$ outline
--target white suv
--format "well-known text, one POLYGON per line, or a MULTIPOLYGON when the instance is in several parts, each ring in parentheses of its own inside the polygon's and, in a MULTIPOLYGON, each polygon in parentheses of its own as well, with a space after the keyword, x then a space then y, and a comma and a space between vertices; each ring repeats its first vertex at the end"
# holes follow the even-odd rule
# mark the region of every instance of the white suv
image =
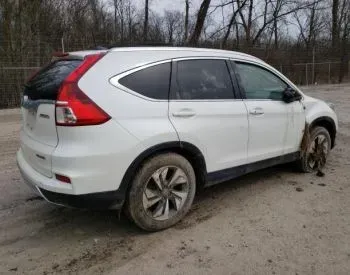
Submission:
POLYGON ((124 207, 130 218, 141 228, 152 231, 163 229, 173 225, 183 218, 190 208, 197 190, 202 187, 225 181, 256 170, 277 164, 296 161, 304 172, 311 172, 320 166, 319 153, 323 153, 323 162, 334 144, 338 126, 336 114, 329 105, 322 101, 306 96, 282 74, 259 59, 243 53, 207 49, 150 47, 146 48, 117 48, 104 51, 85 51, 62 54, 32 77, 25 86, 22 106, 23 124, 20 135, 21 147, 17 154, 17 162, 24 179, 33 189, 49 202, 73 207, 119 209, 124 207))

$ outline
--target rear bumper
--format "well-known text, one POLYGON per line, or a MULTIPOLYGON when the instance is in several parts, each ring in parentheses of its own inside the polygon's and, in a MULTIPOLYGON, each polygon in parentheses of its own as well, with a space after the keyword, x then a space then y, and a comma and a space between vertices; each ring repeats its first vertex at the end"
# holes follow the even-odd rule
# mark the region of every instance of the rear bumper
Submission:
POLYGON ((21 150, 19 150, 17 154, 17 163, 23 179, 26 184, 37 194, 44 198, 48 202, 59 205, 77 208, 98 209, 120 209, 124 202, 125 196, 125 192, 117 191, 119 190, 113 191, 102 192, 83 194, 74 194, 72 188, 69 184, 61 183, 53 178, 49 178, 35 171, 26 161, 23 157, 21 150))

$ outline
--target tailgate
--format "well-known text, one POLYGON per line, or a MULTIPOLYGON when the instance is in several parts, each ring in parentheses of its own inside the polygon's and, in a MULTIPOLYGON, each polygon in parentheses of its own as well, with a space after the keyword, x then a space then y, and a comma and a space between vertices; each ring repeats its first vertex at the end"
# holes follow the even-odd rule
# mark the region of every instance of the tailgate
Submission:
POLYGON ((22 111, 23 124, 21 134, 21 148, 24 158, 33 169, 46 176, 52 177, 52 173, 51 156, 58 143, 58 139, 56 127, 55 110, 55 103, 59 90, 60 85, 63 81, 81 62, 81 60, 56 60, 38 71, 33 78, 29 80, 25 86, 21 109, 22 111))
POLYGON ((26 134, 34 140, 44 144, 52 147, 56 147, 58 142, 55 119, 55 106, 54 101, 44 101, 42 100, 32 101, 28 99, 24 95, 25 99, 23 100, 22 107, 23 129, 26 134))

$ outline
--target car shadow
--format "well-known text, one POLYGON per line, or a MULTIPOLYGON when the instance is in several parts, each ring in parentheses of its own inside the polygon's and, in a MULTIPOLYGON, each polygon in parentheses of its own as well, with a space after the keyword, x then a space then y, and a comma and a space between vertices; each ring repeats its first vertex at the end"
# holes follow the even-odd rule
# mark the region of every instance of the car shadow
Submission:
MULTIPOLYGON (((144 235, 148 233, 138 228, 124 215, 123 211, 117 211, 113 210, 103 211, 85 210, 55 206, 51 206, 51 211, 47 212, 45 218, 45 226, 41 230, 47 234, 52 230, 56 230, 59 228, 66 227, 71 230, 77 230, 79 235, 79 230, 83 230, 85 234, 91 235, 102 234, 107 234, 110 236, 129 236, 144 235)), ((280 165, 251 173, 229 181, 225 182, 200 190, 196 195, 194 203, 189 215, 183 220, 177 228, 186 227, 184 224, 188 223, 195 215, 199 216, 196 220, 207 219, 208 217, 201 217, 203 213, 208 213, 208 208, 215 207, 220 204, 220 196, 229 192, 232 196, 239 197, 241 192, 246 188, 250 188, 256 184, 278 184, 278 182, 271 181, 271 179, 280 179, 282 174, 296 174, 295 169, 289 164, 285 165, 280 165), (261 179, 270 180, 268 183, 261 183, 261 179), (218 201, 215 200, 218 196, 218 201)))
MULTIPOLYGON (((178 232, 181 236, 181 231, 193 228, 197 225, 210 219, 225 208, 221 205, 223 197, 228 196, 234 200, 249 200, 249 194, 246 190, 262 183, 267 183, 266 188, 273 188, 273 184, 281 184, 282 178, 296 172, 288 165, 281 165, 249 174, 236 179, 213 186, 200 191, 197 195, 190 213, 179 223, 170 229, 154 233, 149 233, 140 229, 130 222, 124 214, 116 211, 97 211, 68 208, 52 205, 43 200, 32 198, 26 201, 26 214, 30 216, 26 225, 31 228, 38 227, 34 232, 24 230, 25 234, 14 233, 10 238, 6 238, 0 247, 12 245, 26 246, 29 251, 38 245, 46 248, 42 251, 54 251, 59 255, 64 255, 68 251, 67 257, 56 258, 48 255, 40 255, 53 263, 53 267, 45 271, 66 273, 79 271, 98 266, 102 270, 107 269, 111 266, 120 266, 142 254, 147 252, 152 245, 158 245, 178 232)), ((25 218, 21 217, 17 222, 21 224, 25 218)), ((259 195, 261 188, 254 194, 259 195)))

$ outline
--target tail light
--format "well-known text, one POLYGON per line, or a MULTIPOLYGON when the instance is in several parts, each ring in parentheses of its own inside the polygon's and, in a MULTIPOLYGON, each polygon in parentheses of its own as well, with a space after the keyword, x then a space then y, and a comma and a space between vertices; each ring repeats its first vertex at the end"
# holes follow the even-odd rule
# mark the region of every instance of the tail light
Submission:
POLYGON ((104 56, 102 54, 87 55, 84 60, 61 84, 56 103, 56 125, 63 126, 78 126, 97 125, 102 124, 109 120, 111 117, 87 96, 78 86, 78 82, 83 75, 99 60, 104 56))

